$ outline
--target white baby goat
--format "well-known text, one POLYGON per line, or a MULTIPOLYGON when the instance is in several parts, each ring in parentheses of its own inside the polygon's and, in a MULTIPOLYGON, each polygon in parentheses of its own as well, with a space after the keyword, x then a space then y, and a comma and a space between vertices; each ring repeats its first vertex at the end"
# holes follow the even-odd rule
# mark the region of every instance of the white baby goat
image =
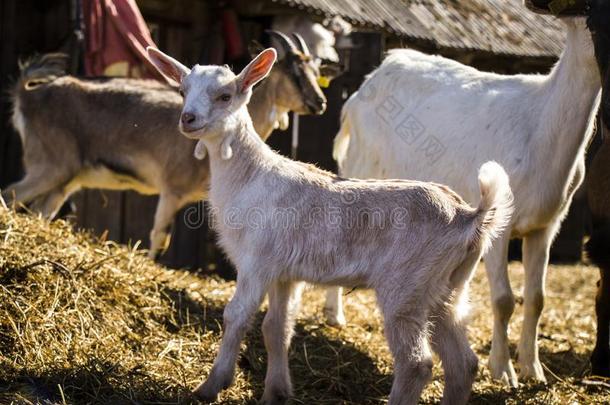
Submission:
MULTIPOLYGON (((447 184, 472 204, 478 200, 478 186, 470 174, 484 162, 495 159, 508 173, 515 198, 515 212, 509 231, 496 241, 484 259, 489 280, 494 316, 493 337, 489 361, 492 376, 517 386, 517 378, 510 359, 507 329, 515 305, 507 270, 507 253, 510 238, 523 238, 523 260, 525 275, 523 328, 518 350, 520 376, 545 381, 544 373, 538 356, 537 337, 539 319, 543 306, 545 277, 551 243, 584 175, 584 153, 591 136, 600 88, 600 76, 596 63, 591 35, 583 18, 565 18, 567 44, 559 61, 549 75, 523 75, 507 76, 482 72, 451 60, 410 50, 394 50, 345 105, 341 130, 335 140, 334 156, 339 163, 341 176, 364 178, 408 178, 447 184)), ((335 309, 335 316, 342 317, 339 292, 331 291, 327 306, 335 309)))
POLYGON ((479 176, 480 200, 478 208, 472 208, 448 188, 438 184, 397 180, 369 181, 344 179, 310 165, 285 158, 271 150, 256 134, 246 108, 253 85, 268 74, 276 58, 274 49, 264 50, 237 76, 223 66, 196 66, 191 70, 159 51, 149 48, 149 56, 162 72, 179 82, 185 95, 182 114, 189 117, 189 125, 179 124, 187 138, 198 139, 198 149, 206 148, 210 159, 211 179, 210 200, 221 245, 236 266, 238 274, 235 295, 225 309, 222 343, 208 380, 194 391, 197 398, 213 402, 220 391, 232 383, 240 343, 253 316, 269 292, 269 308, 263 323, 264 342, 269 356, 263 399, 266 403, 282 403, 292 394, 287 357, 299 295, 298 281, 330 285, 364 286, 374 289, 383 314, 387 339, 395 360, 395 376, 389 404, 415 404, 431 375, 432 364, 429 344, 440 355, 445 372, 444 404, 461 404, 467 401, 477 369, 477 358, 469 347, 462 322, 456 315, 454 305, 463 295, 467 283, 482 254, 509 220, 511 195, 507 176, 498 164, 490 162, 482 166, 479 176))

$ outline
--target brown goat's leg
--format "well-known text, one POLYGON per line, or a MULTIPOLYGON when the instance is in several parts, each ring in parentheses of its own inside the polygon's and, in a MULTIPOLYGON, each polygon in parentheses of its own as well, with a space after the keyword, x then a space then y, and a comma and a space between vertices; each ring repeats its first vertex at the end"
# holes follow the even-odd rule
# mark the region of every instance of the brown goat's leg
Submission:
POLYGON ((36 199, 32 204, 32 209, 41 213, 43 217, 50 219, 54 219, 64 203, 71 194, 79 188, 77 187, 65 187, 61 186, 54 189, 42 196, 36 199))
POLYGON ((53 175, 54 171, 49 169, 47 172, 33 172, 27 173, 23 179, 8 186, 6 189, 2 190, 2 197, 8 205, 12 205, 16 203, 26 204, 61 185, 65 184, 65 179, 57 174, 53 175))
POLYGON ((610 377, 610 254, 609 250, 610 244, 610 222, 595 216, 593 218, 593 231, 591 236, 585 247, 588 256, 593 263, 599 267, 600 277, 596 299, 597 331, 597 336, 596 345, 591 355, 592 374, 610 377))
POLYGON ((591 356, 592 372, 595 375, 610 377, 610 265, 600 267, 600 278, 596 300, 597 330, 597 336, 596 345, 591 356))
POLYGON ((155 260, 166 250, 169 244, 171 232, 171 226, 175 216, 180 207, 180 202, 178 198, 172 194, 168 193, 161 193, 158 202, 155 214, 153 229, 151 230, 150 237, 150 244, 149 257, 155 260))

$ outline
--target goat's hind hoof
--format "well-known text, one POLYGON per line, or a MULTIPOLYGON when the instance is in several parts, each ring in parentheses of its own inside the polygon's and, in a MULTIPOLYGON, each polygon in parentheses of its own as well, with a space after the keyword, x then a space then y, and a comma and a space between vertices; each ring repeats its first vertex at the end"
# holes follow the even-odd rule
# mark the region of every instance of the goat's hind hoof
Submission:
POLYGON ((208 380, 200 385, 192 392, 192 396, 198 401, 204 403, 215 403, 218 399, 218 395, 223 388, 223 387, 213 383, 208 380))
POLYGON ((270 395, 263 395, 263 397, 259 402, 259 404, 264 405, 283 405, 287 403, 289 398, 291 397, 291 395, 283 392, 276 392, 270 395))
POLYGON ((207 404, 216 402, 218 398, 218 393, 207 392, 199 388, 191 392, 193 399, 201 403, 205 403, 207 404))

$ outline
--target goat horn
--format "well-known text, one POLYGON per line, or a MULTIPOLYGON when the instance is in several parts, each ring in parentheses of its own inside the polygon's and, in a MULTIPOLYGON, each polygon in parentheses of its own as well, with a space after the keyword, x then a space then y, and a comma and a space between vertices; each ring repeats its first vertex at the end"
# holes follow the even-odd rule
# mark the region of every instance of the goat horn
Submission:
POLYGON ((311 55, 307 45, 305 41, 301 35, 293 31, 292 35, 296 42, 302 53, 306 55, 311 55))
POLYGON ((272 30, 266 30, 267 33, 272 37, 273 37, 279 41, 283 47, 285 51, 296 51, 297 49, 295 45, 290 38, 286 35, 278 31, 272 30))

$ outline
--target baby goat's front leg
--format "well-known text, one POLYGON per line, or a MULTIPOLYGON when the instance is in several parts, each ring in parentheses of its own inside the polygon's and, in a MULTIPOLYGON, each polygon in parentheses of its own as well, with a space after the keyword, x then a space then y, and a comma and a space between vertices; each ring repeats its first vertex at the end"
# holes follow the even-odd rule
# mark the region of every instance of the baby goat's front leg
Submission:
POLYGON ((254 268, 238 268, 237 286, 234 296, 225 308, 224 313, 223 335, 220 348, 209 376, 193 393, 198 399, 208 402, 214 402, 220 391, 230 386, 233 381, 235 367, 240 348, 241 341, 249 328, 251 320, 260 306, 267 291, 268 286, 254 268))
POLYGON ((288 360, 288 351, 293 333, 294 321, 298 312, 302 291, 303 283, 286 283, 278 282, 272 286, 269 292, 269 308, 262 325, 265 345, 268 355, 268 361, 264 392, 262 402, 267 405, 276 404, 283 404, 292 394, 288 360))

